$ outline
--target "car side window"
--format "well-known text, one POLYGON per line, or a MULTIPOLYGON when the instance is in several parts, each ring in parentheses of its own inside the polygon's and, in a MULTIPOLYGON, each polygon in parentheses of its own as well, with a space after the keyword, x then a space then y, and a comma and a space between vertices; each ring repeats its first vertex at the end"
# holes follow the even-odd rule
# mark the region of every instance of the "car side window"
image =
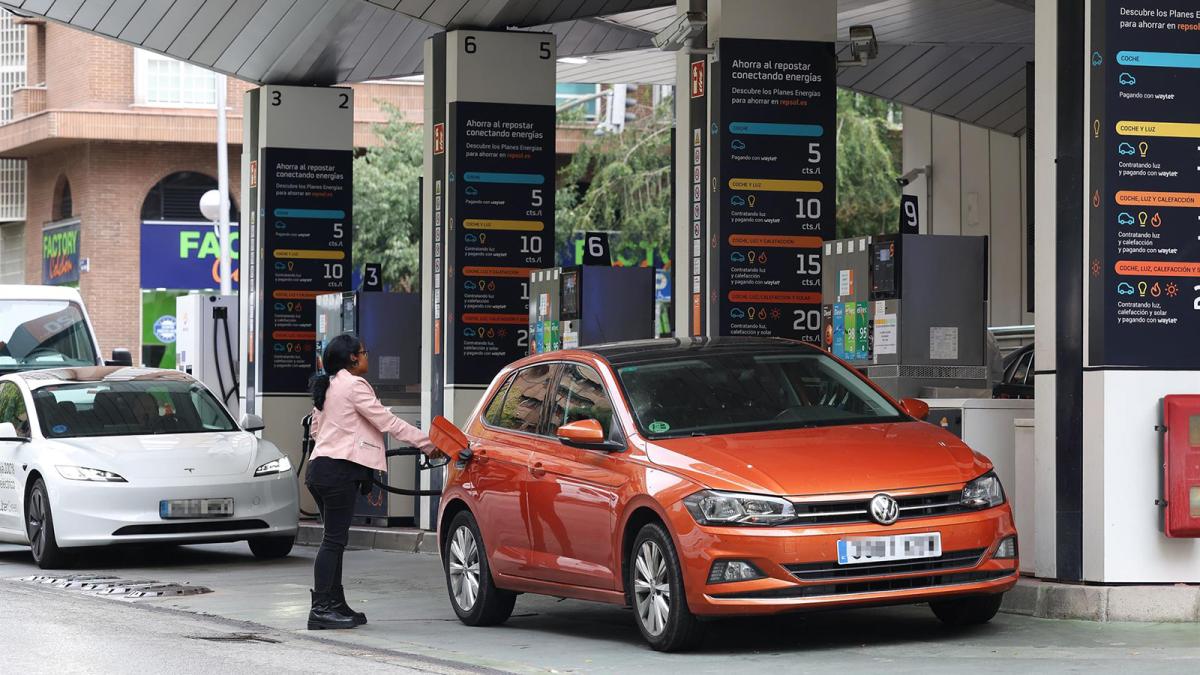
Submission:
POLYGON ((504 398, 495 426, 516 431, 535 434, 539 432, 543 407, 548 393, 550 380, 554 371, 553 364, 540 364, 521 369, 513 377, 504 398))
POLYGON ((601 423, 607 439, 614 440, 613 406, 598 372, 589 366, 568 363, 563 369, 551 409, 550 430, 555 431, 561 426, 582 420, 594 419, 601 423))
POLYGON ((28 413, 22 393, 16 385, 10 382, 0 383, 0 423, 12 423, 19 436, 30 437, 30 425, 28 413))
POLYGON ((498 425, 505 398, 516 375, 511 375, 497 391, 497 392, 491 400, 485 412, 484 419, 485 423, 494 426, 498 425))
POLYGON ((1012 376, 1010 380, 1013 383, 1018 383, 1023 384, 1027 383, 1032 367, 1033 351, 1030 351, 1021 356, 1014 368, 1012 376))

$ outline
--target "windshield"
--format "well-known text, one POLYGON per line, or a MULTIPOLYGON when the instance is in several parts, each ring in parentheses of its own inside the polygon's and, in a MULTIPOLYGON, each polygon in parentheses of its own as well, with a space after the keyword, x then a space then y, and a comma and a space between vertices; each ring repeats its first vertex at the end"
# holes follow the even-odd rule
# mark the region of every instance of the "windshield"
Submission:
POLYGON ((0 300, 0 372, 63 367, 94 366, 98 363, 89 331, 81 310, 76 304, 66 301, 42 300, 0 300))
POLYGON ((735 433, 835 425, 900 421, 908 419, 875 390, 830 357, 814 352, 785 354, 696 354, 673 360, 624 366, 617 371, 641 431, 650 438, 735 433))
POLYGON ((156 381, 104 382, 47 386, 34 390, 33 398, 43 434, 48 438, 167 434, 235 431, 237 427, 222 405, 207 390, 196 384, 186 381, 156 381))

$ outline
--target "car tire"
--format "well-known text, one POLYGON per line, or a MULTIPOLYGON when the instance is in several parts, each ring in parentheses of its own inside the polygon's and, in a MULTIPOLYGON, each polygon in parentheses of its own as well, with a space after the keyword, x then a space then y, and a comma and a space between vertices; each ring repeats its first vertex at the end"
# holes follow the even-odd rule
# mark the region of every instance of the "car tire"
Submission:
POLYGON ((957 627, 979 625, 989 622, 997 613, 1002 603, 1003 593, 990 595, 966 597, 960 599, 931 602, 930 606, 933 612, 945 625, 957 627))
POLYGON ((68 567, 69 557, 57 544, 48 492, 44 480, 39 477, 35 481, 26 501, 25 510, 26 531, 30 542, 31 553, 36 564, 42 569, 54 569, 68 567))
POLYGON ((443 543, 442 558, 448 592, 453 609, 462 623, 471 626, 489 626, 502 624, 512 615, 517 593, 498 588, 492 578, 481 534, 476 520, 470 511, 462 511, 456 515, 447 531, 448 535, 443 543))
POLYGON ((631 604, 635 613, 635 622, 646 641, 657 651, 669 652, 685 650, 695 646, 701 638, 702 625, 688 608, 681 568, 670 535, 660 523, 648 523, 637 533, 626 568, 626 586, 631 604))
POLYGON ((254 556, 259 559, 275 559, 287 557, 292 550, 295 540, 294 536, 285 537, 258 537, 248 540, 249 547, 254 556))

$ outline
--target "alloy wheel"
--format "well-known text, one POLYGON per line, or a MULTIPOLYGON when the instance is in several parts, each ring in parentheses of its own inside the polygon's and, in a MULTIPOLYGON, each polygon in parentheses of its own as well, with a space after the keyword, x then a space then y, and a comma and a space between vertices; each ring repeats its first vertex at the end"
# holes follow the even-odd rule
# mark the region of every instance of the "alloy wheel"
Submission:
POLYGON ((670 588, 666 560, 660 547, 653 541, 646 540, 642 543, 635 561, 634 582, 634 596, 639 619, 648 633, 654 636, 660 635, 664 631, 670 615, 670 588))
POLYGON ((34 490, 31 496, 29 511, 27 518, 27 530, 31 548, 35 559, 41 560, 45 550, 45 529, 44 525, 45 511, 44 494, 39 490, 34 490))
POLYGON ((456 603, 464 611, 470 611, 474 606, 478 598, 480 587, 480 552, 474 535, 470 528, 464 525, 455 530, 449 549, 449 570, 452 593, 456 603))

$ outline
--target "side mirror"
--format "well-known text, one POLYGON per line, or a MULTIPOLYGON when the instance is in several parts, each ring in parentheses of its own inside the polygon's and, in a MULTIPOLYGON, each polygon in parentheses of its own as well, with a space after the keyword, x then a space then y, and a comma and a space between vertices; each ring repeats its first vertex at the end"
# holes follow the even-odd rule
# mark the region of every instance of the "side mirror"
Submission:
POLYGON ((241 420, 240 425, 244 431, 255 432, 265 429, 265 422, 260 416, 253 414, 247 414, 241 420))
POLYGON ((900 401, 901 408, 909 415, 919 420, 925 420, 928 416, 930 409, 928 404, 922 400, 914 398, 907 398, 900 401))
POLYGON ((618 450, 618 445, 607 442, 603 427, 600 422, 594 419, 584 419, 561 426, 557 430, 556 434, 560 442, 568 446, 609 451, 618 450))
POLYGON ((19 435, 15 426, 11 423, 0 423, 0 442, 27 442, 31 439, 19 435))
POLYGON ((112 359, 105 365, 133 367, 133 362, 131 352, 127 349, 114 349, 112 353, 112 359))

